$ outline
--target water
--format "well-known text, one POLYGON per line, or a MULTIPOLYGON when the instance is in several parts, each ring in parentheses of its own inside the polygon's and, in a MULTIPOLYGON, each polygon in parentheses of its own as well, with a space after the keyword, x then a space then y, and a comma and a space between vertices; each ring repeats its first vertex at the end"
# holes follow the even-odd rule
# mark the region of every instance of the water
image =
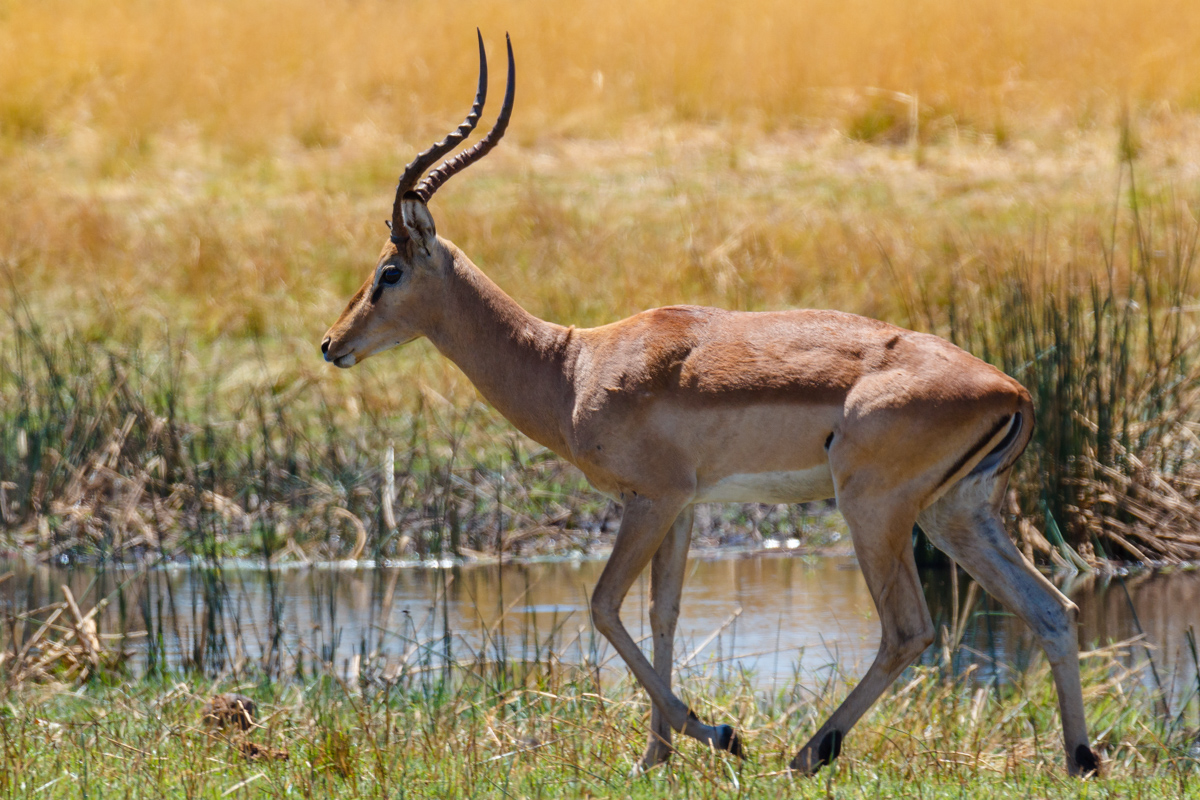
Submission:
MULTIPOLYGON (((152 630, 168 666, 177 667, 190 660, 212 674, 264 663, 280 675, 319 665, 352 679, 364 671, 387 678, 410 670, 439 668, 448 654, 453 661, 558 659, 561 663, 598 665, 609 678, 623 674, 623 663, 590 625, 587 600, 604 564, 600 559, 495 565, 378 568, 332 565, 267 571, 253 566, 225 565, 220 571, 192 569, 133 571, 0 564, 0 573, 15 573, 0 584, 0 601, 6 614, 62 601, 61 585, 68 585, 86 613, 103 596, 110 600, 98 617, 101 634, 130 633, 124 641, 134 672, 144 670, 154 649, 142 631, 152 630)), ((761 688, 823 681, 834 667, 851 678, 864 673, 879 641, 878 620, 855 560, 843 557, 804 558, 776 552, 701 555, 689 561, 676 647, 680 675, 741 672, 761 688)), ((1161 680, 1171 697, 1182 697, 1197 681, 1185 633, 1200 624, 1200 571, 1178 570, 1117 577, 1056 577, 1060 586, 1080 608, 1081 641, 1085 649, 1145 634, 1155 668, 1143 673, 1145 681, 1161 680)), ((980 593, 968 618, 954 664, 960 670, 973 663, 981 680, 1006 679, 1038 654, 1025 626, 980 593)), ((927 600, 938 631, 953 628, 949 567, 922 571, 927 600)), ((646 576, 642 577, 627 599, 621 615, 634 638, 648 637, 646 576)), ((1129 648, 1129 661, 1145 661, 1148 651, 1140 645, 1129 648)), ((6 625, 0 641, 11 652, 13 629, 6 625)), ((968 600, 968 580, 960 573, 960 603, 968 600)), ((938 658, 937 644, 923 658, 931 662, 938 658)))

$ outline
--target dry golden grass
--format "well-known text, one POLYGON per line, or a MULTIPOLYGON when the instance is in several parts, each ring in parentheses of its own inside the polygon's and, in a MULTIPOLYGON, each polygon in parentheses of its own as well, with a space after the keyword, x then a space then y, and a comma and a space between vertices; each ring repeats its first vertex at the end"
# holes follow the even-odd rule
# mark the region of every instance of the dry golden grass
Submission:
POLYGON ((1076 260, 1110 223, 1116 172, 1115 123, 1125 106, 1142 134, 1149 183, 1168 189, 1196 178, 1194 114, 1200 103, 1200 6, 1187 2, 1005 3, 933 1, 901 6, 887 2, 700 3, 682 13, 670 3, 411 3, 316 0, 80 3, 0 3, 0 258, 39 307, 109 337, 120 327, 165 319, 205 334, 273 334, 313 340, 352 290, 375 253, 390 182, 410 155, 461 118, 475 81, 471 27, 482 27, 498 67, 503 30, 513 32, 519 61, 518 110, 509 140, 490 160, 440 194, 435 209, 442 230, 538 313, 588 325, 659 303, 686 301, 749 308, 804 305, 835 306, 908 324, 939 325, 918 307, 935 303, 949 273, 1012 248, 1043 223, 1057 264, 1076 260), (919 96, 916 132, 906 104, 885 92, 919 96))
MULTIPOLYGON (((1037 253, 1051 274, 1098 275, 1111 232, 1119 166, 1115 131, 1076 134, 1068 144, 1046 147, 1025 139, 1008 148, 962 139, 924 146, 920 151, 852 142, 835 133, 779 133, 768 136, 743 136, 678 124, 668 130, 630 129, 619 142, 551 138, 526 147, 508 146, 443 189, 432 205, 440 229, 507 290, 536 313, 562 323, 597 324, 656 305, 684 302, 748 309, 810 306, 839 308, 921 328, 944 330, 946 294, 951 283, 970 286, 984 273, 1003 271, 1021 254, 1037 253)), ((151 152, 119 178, 81 180, 59 153, 34 152, 0 166, 0 196, 6 197, 6 214, 0 216, 0 256, 33 306, 103 338, 165 321, 203 337, 260 335, 308 353, 374 264, 396 174, 406 157, 386 140, 370 139, 236 166, 175 145, 151 152)), ((1187 120, 1173 119, 1150 128, 1140 165, 1143 191, 1159 197, 1194 184, 1200 169, 1193 155, 1200 128, 1187 120)), ((1129 270, 1128 254, 1118 254, 1118 278, 1129 270)))
POLYGON ((914 3, 753 0, 736 4, 706 0, 681 8, 670 2, 483 2, 472 0, 452 4, 358 0, 279 0, 275 2, 117 0, 105 4, 60 0, 26 3, 0 4, 0 128, 9 133, 72 135, 85 125, 132 146, 163 131, 193 127, 204 140, 259 148, 287 135, 309 145, 333 142, 363 126, 419 138, 443 126, 445 113, 458 112, 474 76, 472 28, 480 26, 497 54, 504 30, 514 34, 521 71, 519 135, 528 139, 542 130, 598 132, 634 114, 665 112, 674 118, 787 125, 823 117, 872 87, 919 95, 928 112, 989 131, 1033 110, 1087 125, 1122 104, 1195 110, 1200 103, 1200 7, 1188 0, 1068 0, 1059 3, 926 0, 914 3))

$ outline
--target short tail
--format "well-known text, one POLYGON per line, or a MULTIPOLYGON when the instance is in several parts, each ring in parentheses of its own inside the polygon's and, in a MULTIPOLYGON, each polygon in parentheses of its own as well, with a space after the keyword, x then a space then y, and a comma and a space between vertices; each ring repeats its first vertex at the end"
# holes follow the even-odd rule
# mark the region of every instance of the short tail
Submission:
POLYGON ((945 473, 932 494, 930 502, 967 476, 994 475, 1008 470, 1024 450, 1032 434, 1032 425, 1026 421, 1032 419, 1031 405, 997 419, 996 424, 973 446, 962 455, 945 473))
POLYGON ((1005 474, 1028 445, 1033 433, 1033 407, 1026 394, 1017 411, 998 417, 993 427, 951 466, 926 501, 926 506, 935 502, 944 494, 966 477, 991 477, 1005 474))
POLYGON ((1032 425, 1026 425, 1024 415, 1020 410, 1010 416, 1007 430, 1002 439, 989 450, 970 471, 967 475, 977 475, 1002 472, 1009 469, 1025 449, 1032 434, 1032 425))

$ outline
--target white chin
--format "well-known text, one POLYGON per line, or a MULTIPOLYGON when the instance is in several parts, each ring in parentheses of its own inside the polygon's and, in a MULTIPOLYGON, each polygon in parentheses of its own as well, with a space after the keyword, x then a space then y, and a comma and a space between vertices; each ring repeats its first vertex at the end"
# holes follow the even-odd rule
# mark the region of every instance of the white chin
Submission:
POLYGON ((356 356, 352 353, 338 358, 334 362, 335 365, 340 368, 348 368, 353 367, 356 363, 356 356))

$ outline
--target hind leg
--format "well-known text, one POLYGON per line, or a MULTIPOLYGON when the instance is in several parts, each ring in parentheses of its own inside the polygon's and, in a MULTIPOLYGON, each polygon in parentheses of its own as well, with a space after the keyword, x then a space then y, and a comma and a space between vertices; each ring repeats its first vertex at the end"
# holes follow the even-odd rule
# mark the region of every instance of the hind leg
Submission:
POLYGON ((856 555, 879 616, 882 635, 876 658, 864 677, 791 762, 791 768, 811 775, 838 756, 844 735, 894 681, 934 640, 934 630, 915 565, 911 542, 911 532, 916 510, 908 501, 866 496, 855 496, 849 491, 839 491, 838 502, 849 527, 856 555))
MULTIPOLYGON (((672 679, 675 629, 678 617, 694 514, 693 507, 689 506, 682 511, 653 557, 651 564, 649 617, 653 638, 653 668, 670 686, 672 679)), ((652 705, 649 739, 646 750, 639 764, 639 770, 645 770, 665 762, 671 754, 672 729, 665 716, 656 705, 652 705)))
POLYGON ((1071 775, 1085 775, 1099 770, 1099 760, 1089 746, 1080 677, 1076 623, 1077 607, 1021 554, 1005 531, 999 506, 1007 476, 976 475, 964 478, 943 497, 919 515, 918 521, 932 542, 966 570, 984 589, 1029 626, 1047 655, 1055 681, 1063 727, 1067 768, 1071 775))

